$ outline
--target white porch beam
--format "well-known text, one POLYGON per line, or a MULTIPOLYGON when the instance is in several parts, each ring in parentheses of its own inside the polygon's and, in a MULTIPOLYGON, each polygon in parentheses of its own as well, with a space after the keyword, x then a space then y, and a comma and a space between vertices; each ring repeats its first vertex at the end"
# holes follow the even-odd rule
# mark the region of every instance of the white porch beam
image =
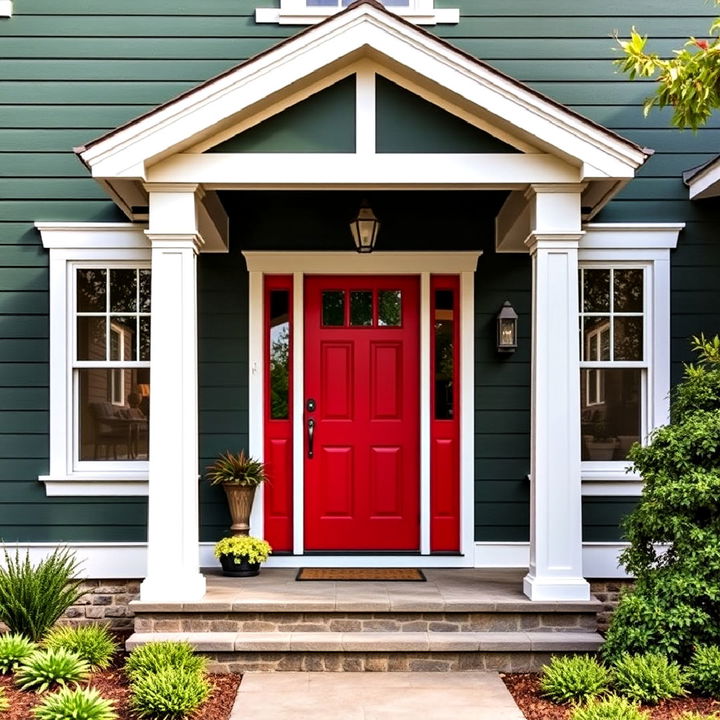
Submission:
POLYGON ((146 233, 152 244, 152 286, 151 378, 152 398, 150 426, 147 575, 141 586, 141 599, 146 602, 197 600, 205 594, 205 579, 199 570, 197 318, 196 257, 204 243, 199 228, 199 194, 197 186, 167 185, 147 188, 149 193, 149 227, 146 233))
POLYGON ((578 296, 578 247, 581 236, 581 185, 564 187, 534 186, 527 193, 530 209, 531 232, 526 243, 532 256, 533 276, 531 468, 531 532, 529 572, 524 580, 524 592, 533 601, 574 601, 590 599, 590 589, 582 573, 582 516, 580 431, 579 354, 577 331, 578 296))
POLYGON ((436 188, 440 185, 494 189, 511 189, 524 187, 529 183, 577 183, 580 179, 580 169, 551 154, 379 154, 373 155, 318 153, 303 154, 293 153, 254 154, 211 153, 207 154, 179 153, 149 168, 147 174, 149 181, 159 183, 201 183, 209 189, 229 189, 275 187, 302 187, 335 188, 343 186, 424 186, 436 188))

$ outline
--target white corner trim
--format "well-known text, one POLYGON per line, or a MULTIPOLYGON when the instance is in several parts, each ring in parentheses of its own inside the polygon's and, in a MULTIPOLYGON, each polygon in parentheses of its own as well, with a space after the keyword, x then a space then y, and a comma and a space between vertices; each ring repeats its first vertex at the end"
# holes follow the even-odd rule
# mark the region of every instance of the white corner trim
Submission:
POLYGON ((12 17, 13 13, 13 4, 12 0, 0 0, 0 17, 12 17))

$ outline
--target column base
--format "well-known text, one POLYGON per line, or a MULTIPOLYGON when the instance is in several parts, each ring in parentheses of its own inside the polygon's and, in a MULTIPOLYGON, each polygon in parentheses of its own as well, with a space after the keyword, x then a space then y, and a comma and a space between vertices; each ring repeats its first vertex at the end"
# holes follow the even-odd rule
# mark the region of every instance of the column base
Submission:
POLYGON ((523 580, 523 592, 531 601, 574 601, 578 602, 589 601, 591 597, 589 584, 583 577, 570 577, 536 576, 528 573, 523 580))
POLYGON ((202 599, 206 591, 206 579, 201 573, 188 575, 178 575, 167 575, 160 577, 149 577, 142 581, 140 588, 140 602, 190 602, 202 599))

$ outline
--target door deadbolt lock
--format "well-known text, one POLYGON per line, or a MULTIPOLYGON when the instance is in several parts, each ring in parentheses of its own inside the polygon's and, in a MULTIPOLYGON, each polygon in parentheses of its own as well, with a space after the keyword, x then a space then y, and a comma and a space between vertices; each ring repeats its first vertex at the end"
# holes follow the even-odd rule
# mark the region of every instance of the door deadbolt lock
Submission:
POLYGON ((314 412, 316 408, 316 404, 315 400, 311 398, 307 400, 306 405, 306 410, 309 412, 314 412))

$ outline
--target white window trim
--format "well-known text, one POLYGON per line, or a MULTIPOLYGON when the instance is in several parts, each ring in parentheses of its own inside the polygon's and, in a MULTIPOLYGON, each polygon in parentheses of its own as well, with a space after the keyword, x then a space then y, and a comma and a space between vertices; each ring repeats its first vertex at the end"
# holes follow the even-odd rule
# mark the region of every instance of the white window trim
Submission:
MULTIPOLYGON (((670 251, 675 248, 684 223, 671 224, 657 223, 589 223, 583 228, 586 232, 579 245, 579 265, 587 267, 645 267, 645 322, 644 361, 640 363, 618 363, 618 367, 646 367, 646 397, 644 403, 642 428, 645 435, 669 421, 670 363, 670 251)), ((629 472, 630 464, 626 462, 583 461, 582 466, 582 495, 587 496, 639 496, 643 490, 640 476, 629 472)))
MULTIPOLYGON (((307 25, 316 24, 328 17, 342 11, 344 7, 326 7, 308 6, 307 0, 280 0, 280 8, 257 8, 255 12, 255 19, 257 23, 273 23, 307 25)), ((409 0, 408 7, 387 7, 388 10, 406 19, 419 25, 452 24, 459 22, 459 9, 442 9, 434 7, 434 0, 409 0)))
POLYGON ((13 13, 13 0, 0 0, 0 17, 12 17, 13 13))
POLYGON ((74 270, 78 265, 129 264, 149 267, 151 259, 150 243, 145 234, 146 227, 129 223, 38 223, 34 225, 40 232, 43 244, 50 252, 50 458, 49 474, 37 478, 45 484, 47 496, 139 496, 148 494, 148 463, 133 463, 131 468, 129 463, 115 462, 102 463, 103 467, 76 468, 74 461, 74 439, 73 435, 75 406, 72 377, 73 355, 74 270))

